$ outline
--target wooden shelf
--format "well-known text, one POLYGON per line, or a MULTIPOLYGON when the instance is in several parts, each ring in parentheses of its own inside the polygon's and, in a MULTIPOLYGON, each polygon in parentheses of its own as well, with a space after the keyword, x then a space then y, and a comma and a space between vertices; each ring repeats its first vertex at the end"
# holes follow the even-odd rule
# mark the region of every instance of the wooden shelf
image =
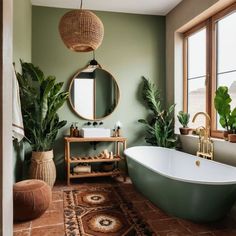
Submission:
POLYGON ((69 161, 71 163, 89 163, 104 162, 117 162, 122 160, 125 159, 119 156, 114 156, 114 158, 112 159, 100 158, 90 157, 92 158, 86 157, 71 157, 69 161))
POLYGON ((70 176, 68 177, 73 178, 78 178, 91 177, 95 177, 110 176, 115 176, 121 174, 121 171, 117 169, 115 170, 107 172, 95 171, 94 171, 90 173, 70 173, 70 176))
POLYGON ((75 178, 89 177, 110 176, 123 175, 125 181, 126 177, 125 172, 120 170, 117 163, 123 160, 125 161, 126 169, 127 171, 127 166, 125 156, 123 157, 120 149, 123 148, 123 153, 126 148, 126 145, 127 139, 123 137, 103 137, 91 138, 73 137, 67 136, 64 138, 65 144, 65 158, 67 177, 67 182, 68 186, 70 183, 70 179, 75 178), (71 143, 85 143, 88 142, 113 142, 114 144, 114 155, 113 159, 108 159, 99 157, 95 158, 95 156, 90 157, 88 156, 72 156, 71 153, 71 143), (93 171, 90 173, 71 173, 72 164, 79 164, 82 163, 110 163, 114 163, 115 169, 112 171, 105 172, 104 170, 98 171, 93 171))

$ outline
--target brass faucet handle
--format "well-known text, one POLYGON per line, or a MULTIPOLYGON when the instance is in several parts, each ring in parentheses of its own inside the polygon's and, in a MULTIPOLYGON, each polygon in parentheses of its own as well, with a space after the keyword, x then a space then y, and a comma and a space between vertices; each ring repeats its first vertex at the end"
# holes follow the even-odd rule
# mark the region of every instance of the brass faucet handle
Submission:
POLYGON ((206 135, 206 129, 204 128, 205 129, 200 129, 200 134, 198 134, 202 137, 205 137, 206 135))
POLYGON ((197 135, 204 136, 206 134, 206 130, 205 127, 201 126, 197 128, 196 127, 195 131, 197 135))

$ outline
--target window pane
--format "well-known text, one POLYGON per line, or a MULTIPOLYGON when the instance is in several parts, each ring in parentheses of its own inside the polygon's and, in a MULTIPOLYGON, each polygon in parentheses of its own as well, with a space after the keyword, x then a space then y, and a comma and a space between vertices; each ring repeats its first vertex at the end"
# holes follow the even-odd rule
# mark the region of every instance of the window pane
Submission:
POLYGON ((223 72, 227 71, 236 70, 236 58, 235 60, 236 52, 236 12, 235 12, 230 15, 220 20, 217 24, 217 37, 218 45, 217 49, 218 63, 218 72, 223 72))
MULTIPOLYGON (((206 73, 206 28, 205 28, 192 35, 188 39, 188 113, 190 114, 191 120, 196 113, 201 111, 206 112, 206 89, 205 85, 206 73)), ((196 128, 205 124, 204 117, 199 116, 193 125, 190 120, 189 126, 195 128, 196 128)))
MULTIPOLYGON (((236 72, 234 72, 230 73, 222 74, 218 75, 217 82, 217 87, 222 86, 227 86, 229 89, 229 93, 231 97, 232 100, 231 105, 231 110, 235 108, 236 106, 236 72)), ((217 117, 217 129, 223 130, 221 129, 223 129, 219 123, 219 117, 217 117)))
MULTIPOLYGON (((232 99, 231 106, 232 110, 236 105, 236 59, 235 61, 236 49, 235 45, 236 39, 236 12, 235 12, 223 18, 217 22, 217 35, 216 33, 217 41, 217 88, 220 86, 227 86, 229 89, 229 93, 232 99)), ((223 130, 223 129, 219 122, 219 117, 217 113, 217 130, 223 130)))
POLYGON ((200 31, 199 31, 188 38, 188 78, 198 77, 201 76, 205 76, 206 74, 206 30, 205 28, 200 31))
MULTIPOLYGON (((206 96, 205 77, 200 78, 188 80, 188 113, 190 113, 190 120, 192 120, 193 116, 198 112, 205 112, 206 110, 206 96)), ((199 116, 195 122, 194 124, 190 122, 189 126, 195 128, 205 125, 205 119, 203 116, 199 116)))

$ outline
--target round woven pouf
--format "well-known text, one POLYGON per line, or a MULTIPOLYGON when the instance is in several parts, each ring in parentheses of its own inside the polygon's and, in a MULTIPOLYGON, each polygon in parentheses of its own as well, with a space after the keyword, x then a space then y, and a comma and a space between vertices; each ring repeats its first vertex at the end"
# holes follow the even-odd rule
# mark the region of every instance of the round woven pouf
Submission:
POLYGON ((44 213, 50 205, 52 197, 52 194, 50 186, 48 184, 41 180, 37 180, 33 179, 34 180, 25 180, 14 184, 13 189, 13 194, 14 216, 14 221, 25 221, 34 219, 38 217, 44 213))

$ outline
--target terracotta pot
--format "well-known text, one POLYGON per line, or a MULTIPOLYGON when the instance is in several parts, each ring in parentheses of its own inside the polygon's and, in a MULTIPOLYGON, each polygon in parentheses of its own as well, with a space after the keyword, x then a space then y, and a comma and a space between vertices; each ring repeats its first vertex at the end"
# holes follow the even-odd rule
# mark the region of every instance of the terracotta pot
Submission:
POLYGON ((53 159, 53 150, 49 150, 51 151, 41 152, 32 152, 32 156, 29 174, 31 179, 39 179, 44 181, 51 187, 53 187, 54 184, 56 179, 56 170, 55 165, 53 159))
POLYGON ((191 131, 193 130, 190 128, 185 128, 181 127, 183 128, 179 128, 181 134, 184 135, 188 135, 190 132, 191 131))
POLYGON ((236 143, 236 134, 228 134, 228 138, 229 142, 236 143))
POLYGON ((228 140, 228 135, 233 133, 231 132, 233 131, 225 131, 227 130, 223 131, 223 137, 227 142, 228 140))

